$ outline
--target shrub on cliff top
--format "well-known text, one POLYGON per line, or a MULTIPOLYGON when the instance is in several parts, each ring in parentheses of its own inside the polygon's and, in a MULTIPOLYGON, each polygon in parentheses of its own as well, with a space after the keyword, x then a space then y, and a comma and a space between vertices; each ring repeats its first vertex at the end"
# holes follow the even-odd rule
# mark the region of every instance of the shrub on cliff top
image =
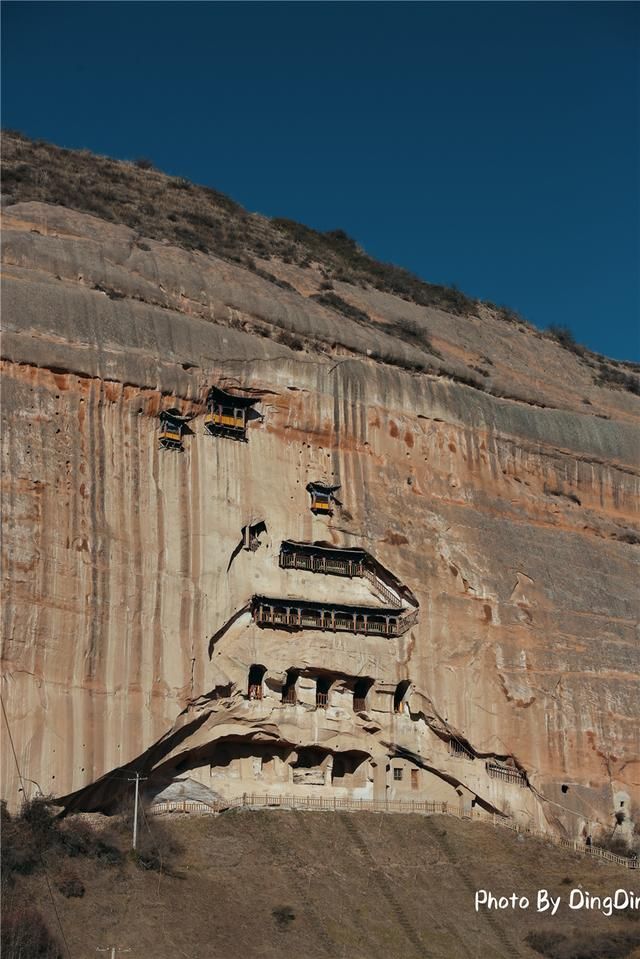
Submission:
POLYGON ((2 880, 10 885, 14 882, 17 875, 26 875, 37 871, 43 867, 43 858, 49 851, 68 857, 88 856, 107 866, 123 862, 123 856, 118 846, 115 835, 99 832, 86 821, 75 817, 61 818, 51 797, 41 797, 25 802, 17 816, 12 817, 4 810, 1 851, 2 861, 2 880))

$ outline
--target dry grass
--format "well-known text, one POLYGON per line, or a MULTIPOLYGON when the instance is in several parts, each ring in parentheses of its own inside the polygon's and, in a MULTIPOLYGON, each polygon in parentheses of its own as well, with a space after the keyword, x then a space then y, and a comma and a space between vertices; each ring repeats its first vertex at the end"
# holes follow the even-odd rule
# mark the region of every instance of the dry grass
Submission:
MULTIPOLYGON (((521 841, 488 825, 465 823, 443 817, 275 812, 264 811, 148 822, 152 834, 159 829, 174 851, 172 873, 147 871, 129 859, 106 869, 91 858, 73 860, 73 878, 86 889, 84 895, 68 898, 56 889, 60 874, 68 878, 69 861, 52 854, 47 858, 55 896, 73 957, 94 954, 96 947, 112 941, 158 959, 175 959, 176 954, 194 959, 274 959, 290 952, 304 959, 416 959, 419 955, 439 959, 499 959, 508 956, 535 957, 525 940, 532 933, 563 936, 563 959, 578 959, 580 952, 569 952, 578 915, 581 935, 594 943, 613 937, 626 941, 627 951, 610 955, 631 956, 634 938, 640 943, 640 924, 626 916, 608 919, 598 913, 571 913, 563 907, 553 919, 541 917, 532 911, 495 913, 495 923, 474 912, 474 890, 486 887, 498 895, 515 891, 531 897, 541 886, 566 897, 570 888, 579 884, 595 894, 609 894, 617 888, 633 888, 634 874, 582 859, 535 840, 521 841)), ((55 933, 55 920, 40 873, 19 877, 4 899, 9 911, 28 898, 35 899, 49 928, 55 933)))
MULTIPOLYGON (((95 155, 87 151, 68 150, 9 131, 3 137, 2 189, 4 203, 39 201, 65 206, 134 229, 144 249, 143 236, 216 256, 240 265, 281 288, 292 289, 289 283, 269 270, 270 259, 316 270, 319 293, 312 295, 320 304, 365 326, 372 325, 368 315, 332 290, 334 280, 380 290, 414 303, 461 315, 478 315, 481 304, 453 287, 427 283, 402 268, 376 261, 365 253, 342 229, 322 233, 293 221, 250 214, 224 194, 181 178, 167 176, 142 159, 129 163, 95 155)), ((433 365, 432 358, 439 355, 430 342, 427 332, 406 319, 388 330, 418 350, 412 363, 373 353, 372 358, 418 372, 442 373, 485 392, 503 396, 484 382, 491 374, 479 365, 464 378, 433 365)), ((611 361, 576 344, 570 329, 554 326, 543 334, 578 356, 592 371, 596 385, 640 394, 640 380, 637 365, 611 361)), ((485 303, 500 319, 521 325, 526 322, 510 308, 485 303)), ((291 348, 301 350, 304 344, 296 337, 291 348)))
POLYGON ((68 150, 40 141, 32 141, 18 133, 6 131, 4 135, 2 185, 6 203, 35 201, 58 204, 129 226, 141 235, 212 254, 241 264, 278 284, 282 283, 263 267, 271 257, 306 268, 313 263, 324 275, 326 283, 335 280, 377 288, 422 305, 436 306, 457 314, 477 313, 477 303, 455 288, 427 283, 405 270, 372 259, 340 229, 322 233, 292 221, 249 214, 233 200, 211 188, 199 186, 183 178, 170 177, 156 170, 147 160, 128 163, 94 155, 87 151, 68 150))

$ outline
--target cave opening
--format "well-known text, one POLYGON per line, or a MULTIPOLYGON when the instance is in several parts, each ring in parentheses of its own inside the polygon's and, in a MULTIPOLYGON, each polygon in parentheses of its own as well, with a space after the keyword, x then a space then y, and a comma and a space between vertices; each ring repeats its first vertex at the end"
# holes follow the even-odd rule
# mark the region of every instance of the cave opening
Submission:
POLYGON ((264 677, 266 673, 266 667, 260 664, 252 664, 249 670, 248 679, 248 699, 253 700, 262 700, 264 695, 264 677))
POLYGON ((329 705, 329 694, 332 683, 330 677, 320 676, 316 682, 316 707, 325 708, 329 705))
POLYGON ((403 680, 397 686, 394 695, 394 700, 393 705, 395 713, 402 713, 408 711, 408 696, 411 686, 411 682, 408 680, 403 680))
POLYGON ((296 685, 299 675, 299 671, 292 669, 287 670, 285 682, 282 688, 282 703, 289 705, 296 705, 297 699, 296 685))
POLYGON ((367 677, 356 679, 353 690, 353 707, 355 712, 364 712, 367 708, 367 697, 374 684, 374 680, 367 677))

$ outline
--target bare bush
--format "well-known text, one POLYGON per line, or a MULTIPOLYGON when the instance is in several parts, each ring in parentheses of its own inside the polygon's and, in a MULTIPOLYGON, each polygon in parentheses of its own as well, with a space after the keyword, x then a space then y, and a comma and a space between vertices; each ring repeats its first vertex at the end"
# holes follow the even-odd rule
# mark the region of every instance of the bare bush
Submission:
POLYGON ((25 906, 15 908, 4 915, 2 925, 0 938, 1 946, 1 952, 3 959, 62 959, 63 953, 59 943, 49 930, 42 916, 37 910, 25 906))

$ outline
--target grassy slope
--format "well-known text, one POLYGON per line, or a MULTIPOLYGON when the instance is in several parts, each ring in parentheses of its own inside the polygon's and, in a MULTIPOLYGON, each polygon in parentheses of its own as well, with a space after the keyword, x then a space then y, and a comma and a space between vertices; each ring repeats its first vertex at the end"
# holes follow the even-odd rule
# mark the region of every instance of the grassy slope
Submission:
MULTIPOLYGON (((129 226, 143 236, 170 242, 187 249, 195 249, 239 263, 273 280, 268 270, 268 262, 272 256, 286 262, 308 267, 313 262, 326 277, 374 287, 426 306, 437 306, 456 314, 475 314, 478 304, 458 290, 422 281, 404 269, 377 261, 365 253, 341 229, 322 233, 289 220, 268 218, 249 213, 228 197, 212 189, 194 184, 183 178, 168 176, 154 169, 144 169, 134 164, 94 155, 87 151, 68 150, 40 141, 33 141, 19 134, 6 131, 3 138, 2 184, 5 202, 12 203, 36 200, 61 205, 129 226)), ((512 311, 505 311, 505 318, 514 319, 512 311)))
MULTIPOLYGON (((459 822, 446 817, 428 817, 277 812, 233 813, 217 818, 177 818, 149 824, 182 848, 169 856, 173 877, 143 870, 128 861, 122 866, 100 866, 92 860, 49 857, 52 885, 73 958, 95 955, 96 947, 114 943, 131 949, 131 956, 245 959, 272 959, 291 953, 300 959, 339 957, 346 959, 444 959, 537 956, 523 940, 533 929, 569 935, 564 951, 548 953, 562 959, 594 959, 601 956, 640 956, 640 920, 625 916, 608 919, 597 913, 571 913, 565 905, 554 919, 538 917, 534 911, 497 913, 492 921, 473 911, 475 888, 489 888, 497 894, 534 894, 541 886, 564 896, 579 883, 594 894, 608 895, 620 888, 640 890, 640 875, 565 853, 536 840, 518 841, 515 836, 483 824, 459 822), (55 888, 61 877, 79 877, 87 888, 83 898, 65 899, 55 888), (628 942, 623 951, 610 951, 611 935, 619 931, 635 938, 636 948, 628 942), (279 922, 273 910, 295 916, 279 922)), ((37 901, 52 931, 57 927, 42 875, 22 876, 5 897, 5 908, 26 897, 37 901)))

